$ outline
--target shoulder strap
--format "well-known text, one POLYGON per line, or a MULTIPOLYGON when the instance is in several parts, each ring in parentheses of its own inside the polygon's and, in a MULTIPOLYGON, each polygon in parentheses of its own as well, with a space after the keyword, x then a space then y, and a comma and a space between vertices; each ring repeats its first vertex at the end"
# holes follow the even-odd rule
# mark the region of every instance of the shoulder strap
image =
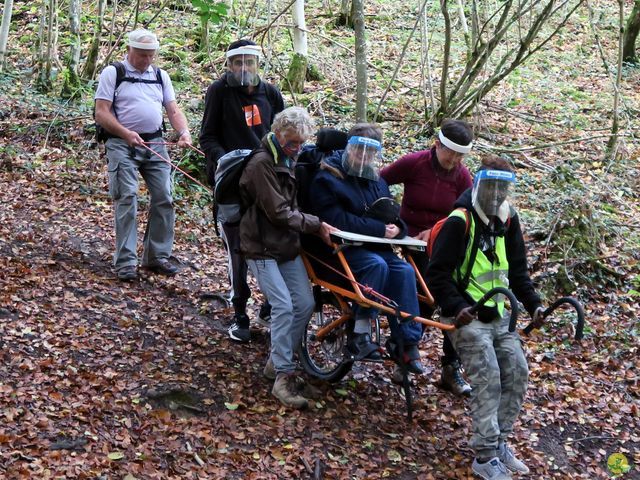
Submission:
MULTIPOLYGON (((469 284, 472 269, 476 259, 479 248, 479 235, 475 228, 474 231, 473 243, 471 249, 467 270, 464 275, 460 283, 461 290, 465 291, 469 284)), ((469 237, 470 226, 471 222, 470 212, 464 208, 465 217, 466 221, 465 240, 469 237)), ((474 222, 474 226, 476 226, 477 222, 474 222)))

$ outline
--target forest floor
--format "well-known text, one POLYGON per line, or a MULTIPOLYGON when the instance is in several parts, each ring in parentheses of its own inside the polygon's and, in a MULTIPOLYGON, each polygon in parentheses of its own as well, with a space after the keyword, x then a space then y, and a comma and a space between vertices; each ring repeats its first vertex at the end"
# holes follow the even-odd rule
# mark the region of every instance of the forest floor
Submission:
MULTIPOLYGON (((0 442, 0 478, 34 478, 190 478, 235 479, 338 478, 454 479, 471 478, 470 420, 467 402, 437 388, 441 333, 429 330, 420 346, 428 373, 414 381, 415 409, 413 421, 407 422, 403 394, 389 379, 391 365, 358 365, 340 384, 318 384, 324 395, 307 412, 284 408, 270 393, 271 383, 260 375, 268 354, 268 331, 256 325, 249 345, 233 344, 225 333, 232 313, 208 294, 227 292, 224 251, 212 228, 211 213, 201 197, 178 198, 175 253, 182 272, 170 279, 142 271, 140 280, 128 284, 117 281, 110 265, 113 241, 111 204, 106 189, 104 161, 83 135, 81 119, 64 126, 65 137, 46 130, 53 113, 20 97, 11 97, 3 105, 1 140, 13 153, 3 156, 0 172, 0 442)), ((614 475, 606 463, 613 453, 623 454, 633 467, 623 478, 640 478, 640 378, 637 319, 638 305, 621 301, 613 307, 605 295, 586 303, 588 332, 583 342, 573 342, 567 318, 524 340, 531 371, 530 388, 511 443, 531 469, 530 479, 600 479, 614 475)), ((145 223, 147 202, 142 195, 140 225, 145 223)))

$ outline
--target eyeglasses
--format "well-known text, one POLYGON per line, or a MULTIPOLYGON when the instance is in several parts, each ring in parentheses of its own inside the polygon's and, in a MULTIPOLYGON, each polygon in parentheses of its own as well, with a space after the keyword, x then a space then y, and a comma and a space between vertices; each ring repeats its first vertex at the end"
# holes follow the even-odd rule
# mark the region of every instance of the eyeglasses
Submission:
POLYGON ((290 141, 286 142, 283 146, 283 149, 290 150, 300 150, 302 147, 306 142, 304 140, 301 140, 297 141, 290 141))

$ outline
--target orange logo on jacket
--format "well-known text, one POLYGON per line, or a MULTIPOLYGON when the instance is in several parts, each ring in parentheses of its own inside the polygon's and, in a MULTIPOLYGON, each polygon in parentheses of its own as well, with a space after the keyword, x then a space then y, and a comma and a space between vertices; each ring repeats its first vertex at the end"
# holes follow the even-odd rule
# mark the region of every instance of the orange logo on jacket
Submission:
POLYGON ((245 114, 245 118, 246 122, 249 127, 261 125, 261 119, 260 112, 256 104, 248 106, 242 107, 245 114))

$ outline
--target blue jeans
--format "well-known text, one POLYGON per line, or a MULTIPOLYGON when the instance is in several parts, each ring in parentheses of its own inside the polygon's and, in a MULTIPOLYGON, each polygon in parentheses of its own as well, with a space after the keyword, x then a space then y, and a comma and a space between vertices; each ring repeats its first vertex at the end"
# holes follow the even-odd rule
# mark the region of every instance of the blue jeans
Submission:
POLYGON ((294 352, 299 350, 306 326, 313 313, 315 304, 307 274, 302 260, 299 255, 295 260, 279 263, 272 259, 263 260, 247 259, 247 263, 258 282, 260 289, 271 305, 271 357, 276 373, 292 373, 296 367, 293 357, 294 352))
MULTIPOLYGON (((418 316, 419 312, 419 306, 417 296, 415 271, 409 264, 401 259, 391 251, 373 251, 360 247, 349 247, 344 250, 344 254, 355 277, 361 284, 371 287, 377 292, 395 301, 399 306, 401 311, 418 316)), ((421 325, 413 320, 400 325, 400 333, 406 345, 415 345, 419 342, 422 332, 421 325)), ((357 318, 374 318, 378 313, 378 309, 367 309, 358 306, 354 308, 357 318)), ((375 297, 373 299, 379 302, 375 297)))
MULTIPOLYGON (((148 219, 143 242, 144 248, 142 264, 149 265, 159 260, 169 259, 173 248, 175 215, 171 191, 170 174, 171 168, 164 160, 141 147, 131 149, 123 139, 111 138, 106 141, 106 150, 108 161, 109 191, 114 203, 116 244, 114 256, 114 266, 117 271, 126 266, 136 266, 138 262, 137 253, 137 210, 138 172, 146 182, 150 197, 148 219)), ((167 159, 166 147, 160 144, 149 147, 167 159)), ((161 136, 156 139, 161 142, 161 136)))

